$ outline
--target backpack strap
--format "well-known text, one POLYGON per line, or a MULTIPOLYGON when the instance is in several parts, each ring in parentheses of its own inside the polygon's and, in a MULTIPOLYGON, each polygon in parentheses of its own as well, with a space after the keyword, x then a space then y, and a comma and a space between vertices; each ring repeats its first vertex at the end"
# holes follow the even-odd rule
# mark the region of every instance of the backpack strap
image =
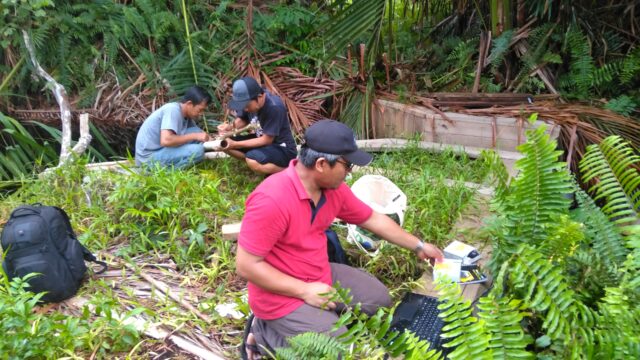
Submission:
POLYGON ((64 219, 67 226, 68 232, 69 234, 72 238, 77 240, 77 238, 73 230, 73 228, 70 222, 70 220, 67 213, 62 209, 58 207, 54 206, 51 207, 57 210, 58 210, 64 219))
MULTIPOLYGON (((94 273, 99 274, 103 273, 107 270, 108 266, 107 266, 106 262, 100 261, 87 249, 82 244, 78 242, 81 247, 83 252, 83 256, 84 260, 101 265, 102 269, 94 273)), ((66 212, 62 209, 58 207, 52 206, 60 212, 64 219, 67 225, 69 231, 69 235, 74 239, 78 241, 76 236, 71 225, 70 220, 66 212)))
POLYGON ((84 260, 87 261, 98 264, 102 266, 101 270, 95 272, 95 274, 101 274, 105 272, 108 268, 108 266, 106 262, 97 260, 97 258, 88 250, 83 246, 81 245, 82 247, 84 260))

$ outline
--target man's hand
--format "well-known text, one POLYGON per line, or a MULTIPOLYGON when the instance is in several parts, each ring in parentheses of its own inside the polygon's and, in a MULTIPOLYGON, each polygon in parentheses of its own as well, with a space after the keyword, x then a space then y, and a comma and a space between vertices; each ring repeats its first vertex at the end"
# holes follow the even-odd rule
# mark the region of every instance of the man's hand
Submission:
POLYGON ((418 251, 417 252, 417 256, 422 260, 430 259, 434 259, 436 263, 437 262, 442 262, 443 260, 443 255, 442 251, 435 246, 429 243, 424 243, 423 247, 418 251))
POLYGON ((324 283, 320 282, 314 282, 310 283, 307 283, 303 290, 302 299, 309 305, 320 308, 324 306, 332 310, 336 308, 336 304, 328 299, 331 293, 335 291, 332 287, 324 283))
POLYGON ((217 126, 218 133, 221 137, 222 136, 229 132, 233 130, 233 125, 230 123, 222 123, 217 126))
POLYGON ((201 132, 197 133, 193 133, 195 142, 196 141, 203 142, 209 141, 210 137, 209 136, 206 132, 201 132))
POLYGON ((224 148, 224 150, 231 150, 236 148, 237 141, 231 139, 231 138, 227 138, 223 141, 225 141, 226 145, 224 148))

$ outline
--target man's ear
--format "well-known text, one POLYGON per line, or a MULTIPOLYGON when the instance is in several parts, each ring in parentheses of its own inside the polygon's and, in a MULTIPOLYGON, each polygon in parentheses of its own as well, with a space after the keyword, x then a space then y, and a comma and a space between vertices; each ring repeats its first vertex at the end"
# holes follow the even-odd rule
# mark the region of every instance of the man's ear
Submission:
POLYGON ((314 166, 316 171, 323 173, 325 169, 323 165, 328 164, 327 160, 323 157, 321 157, 317 159, 314 166))

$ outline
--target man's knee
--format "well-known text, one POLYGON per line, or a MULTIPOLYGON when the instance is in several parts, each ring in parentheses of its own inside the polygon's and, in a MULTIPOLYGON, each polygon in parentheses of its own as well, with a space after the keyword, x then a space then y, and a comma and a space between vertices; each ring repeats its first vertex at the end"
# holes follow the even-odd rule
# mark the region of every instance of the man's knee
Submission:
POLYGON ((204 147, 201 143, 198 143, 194 144, 189 144, 183 145, 185 148, 186 157, 190 159, 194 162, 199 162, 203 160, 204 156, 204 151, 205 153, 204 147))
POLYGON ((254 171, 258 171, 262 166, 262 164, 255 160, 247 157, 246 159, 245 157, 245 161, 249 168, 254 171))
POLYGON ((273 172, 269 169, 272 164, 266 163, 268 164, 262 164, 259 162, 255 160, 249 158, 245 158, 245 160, 249 168, 253 171, 260 174, 269 174, 273 172))

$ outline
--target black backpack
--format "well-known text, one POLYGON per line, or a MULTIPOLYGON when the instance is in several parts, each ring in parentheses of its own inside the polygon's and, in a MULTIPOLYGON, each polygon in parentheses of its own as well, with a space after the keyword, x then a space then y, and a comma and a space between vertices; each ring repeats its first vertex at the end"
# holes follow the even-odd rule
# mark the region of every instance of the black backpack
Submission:
POLYGON ((329 262, 350 265, 346 253, 342 247, 337 234, 334 230, 329 229, 324 231, 327 239, 327 247, 329 262))
POLYGON ((97 260, 77 239, 66 213, 59 207, 36 205, 24 205, 14 209, 2 232, 0 240, 5 256, 2 266, 9 279, 16 277, 23 277, 31 273, 39 274, 27 280, 33 293, 47 292, 40 301, 49 302, 58 302, 71 297, 75 295, 87 270, 84 260, 101 264, 103 268, 99 273, 106 271, 106 263, 97 260))

